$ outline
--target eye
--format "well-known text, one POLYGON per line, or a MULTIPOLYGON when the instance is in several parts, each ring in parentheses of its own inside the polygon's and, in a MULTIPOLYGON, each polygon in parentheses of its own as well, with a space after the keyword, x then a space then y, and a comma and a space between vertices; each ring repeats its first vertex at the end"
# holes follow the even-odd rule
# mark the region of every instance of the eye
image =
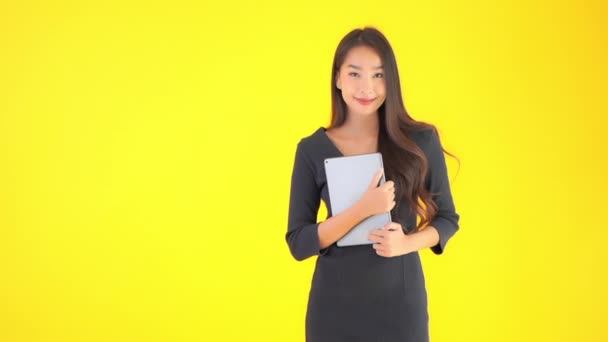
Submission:
POLYGON ((349 72, 348 75, 350 76, 354 76, 355 77, 359 75, 358 73, 354 72, 349 72))
POLYGON ((384 74, 382 73, 379 73, 375 74, 375 77, 379 78, 383 78, 384 76, 384 74))

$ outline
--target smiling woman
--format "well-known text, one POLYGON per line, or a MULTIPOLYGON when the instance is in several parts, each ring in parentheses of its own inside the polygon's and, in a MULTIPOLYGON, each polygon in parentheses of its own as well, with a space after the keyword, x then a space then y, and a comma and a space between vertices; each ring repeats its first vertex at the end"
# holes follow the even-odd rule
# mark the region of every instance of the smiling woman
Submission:
POLYGON ((396 61, 391 46, 382 33, 373 27, 352 30, 343 38, 335 53, 331 83, 332 105, 332 123, 328 129, 322 127, 300 141, 297 147, 291 183, 288 230, 285 238, 295 259, 301 260, 318 255, 309 298, 306 319, 306 341, 429 341, 427 297, 423 272, 418 251, 427 248, 440 255, 445 250, 447 242, 460 227, 452 198, 443 151, 437 131, 433 125, 416 121, 407 113, 403 104, 396 61), (377 186, 382 173, 377 173, 368 190, 352 207, 336 215, 332 214, 323 161, 327 158, 361 154, 382 152, 387 183, 377 186), (395 221, 370 233, 368 239, 373 244, 339 247, 335 243, 363 219, 389 210, 395 221), (316 222, 321 199, 329 211, 326 221, 316 222), (422 219, 416 225, 418 215, 422 219))

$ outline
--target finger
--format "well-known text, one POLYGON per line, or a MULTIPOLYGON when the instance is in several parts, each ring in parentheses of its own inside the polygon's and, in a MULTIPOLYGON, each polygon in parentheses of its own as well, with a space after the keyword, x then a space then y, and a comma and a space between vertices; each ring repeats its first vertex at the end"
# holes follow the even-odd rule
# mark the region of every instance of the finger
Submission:
POLYGON ((386 257, 385 258, 389 256, 387 252, 384 250, 376 250, 376 254, 382 257, 386 257))
POLYGON ((395 207, 396 203, 394 200, 393 200, 390 206, 390 207, 389 211, 393 209, 395 207))
POLYGON ((380 243, 381 242, 383 238, 373 235, 369 235, 368 238, 369 241, 372 241, 376 243, 380 243))
POLYGON ((383 251, 384 249, 383 245, 379 243, 375 243, 373 244, 372 245, 373 249, 375 249, 377 251, 383 251))
POLYGON ((383 238, 386 234, 386 232, 382 229, 376 229, 371 231, 370 231, 369 235, 375 237, 379 238, 383 238))
POLYGON ((387 181, 383 184, 382 184, 381 188, 386 191, 394 191, 394 183, 394 182, 390 180, 388 181, 387 181), (391 190, 392 188, 393 190, 391 190))
POLYGON ((378 187, 378 184, 380 180, 382 177, 384 170, 383 168, 382 168, 378 170, 373 177, 371 184, 369 185, 369 189, 372 189, 378 187))
POLYGON ((380 235, 384 235, 383 227, 385 226, 382 226, 382 227, 375 229, 371 230, 370 233, 378 235, 378 234, 380 235))

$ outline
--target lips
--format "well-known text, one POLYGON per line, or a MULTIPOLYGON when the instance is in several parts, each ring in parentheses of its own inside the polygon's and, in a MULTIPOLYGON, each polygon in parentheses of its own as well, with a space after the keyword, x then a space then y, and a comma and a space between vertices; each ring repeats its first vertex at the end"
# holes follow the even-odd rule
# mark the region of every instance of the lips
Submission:
POLYGON ((376 98, 368 99, 355 98, 357 102, 358 102, 363 105, 368 105, 374 102, 376 98))

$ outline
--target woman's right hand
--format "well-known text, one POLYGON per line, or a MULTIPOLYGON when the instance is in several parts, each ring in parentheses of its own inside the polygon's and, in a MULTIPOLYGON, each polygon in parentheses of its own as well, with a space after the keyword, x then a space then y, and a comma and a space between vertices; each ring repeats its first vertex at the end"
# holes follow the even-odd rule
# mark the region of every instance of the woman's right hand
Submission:
POLYGON ((370 216, 382 213, 388 212, 393 209, 396 203, 395 200, 395 196, 394 181, 386 181, 383 185, 377 186, 383 174, 383 169, 380 169, 374 176, 372 181, 367 190, 357 203, 367 215, 365 216, 370 216))

